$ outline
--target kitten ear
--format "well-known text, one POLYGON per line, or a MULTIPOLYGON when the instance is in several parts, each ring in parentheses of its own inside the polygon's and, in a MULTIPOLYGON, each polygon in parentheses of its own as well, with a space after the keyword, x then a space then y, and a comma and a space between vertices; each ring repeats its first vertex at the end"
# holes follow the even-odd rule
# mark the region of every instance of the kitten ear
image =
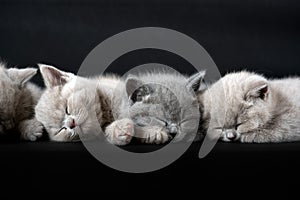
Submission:
POLYGON ((248 87, 246 95, 247 98, 259 98, 263 100, 267 97, 269 91, 268 84, 267 80, 263 78, 256 80, 250 80, 250 84, 249 82, 248 87))
POLYGON ((14 81, 18 82, 21 85, 19 86, 23 86, 37 73, 37 69, 33 68, 18 69, 16 68, 11 68, 7 70, 7 72, 8 76, 14 81))
POLYGON ((63 85, 73 78, 75 75, 71 73, 66 72, 59 70, 56 68, 52 66, 43 64, 38 64, 39 68, 45 83, 46 87, 51 88, 56 86, 63 85))
POLYGON ((204 90, 206 88, 204 82, 203 82, 205 74, 206 74, 206 71, 201 71, 189 77, 187 81, 187 85, 186 86, 189 91, 198 92, 196 91, 204 90))
POLYGON ((125 82, 127 95, 129 97, 134 93, 136 89, 137 89, 143 85, 143 83, 139 78, 132 75, 129 75, 126 80, 125 82))

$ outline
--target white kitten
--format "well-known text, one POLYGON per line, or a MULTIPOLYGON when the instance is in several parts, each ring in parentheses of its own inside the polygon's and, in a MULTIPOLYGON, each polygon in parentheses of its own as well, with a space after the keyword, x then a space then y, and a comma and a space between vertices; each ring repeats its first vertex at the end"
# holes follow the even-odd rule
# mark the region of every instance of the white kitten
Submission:
POLYGON ((300 141, 300 78, 292 78, 276 80, 268 80, 264 77, 255 73, 243 72, 229 74, 211 86, 203 95, 199 95, 199 101, 203 104, 204 112, 203 116, 206 121, 210 119, 210 123, 206 123, 206 128, 212 130, 219 132, 222 140, 227 141, 254 142, 260 143, 267 142, 279 142, 300 141))
POLYGON ((36 113, 37 119, 44 125, 49 135, 51 141, 78 141, 80 135, 84 138, 88 139, 95 134, 99 134, 101 130, 105 130, 105 135, 108 141, 114 144, 120 145, 124 145, 129 143, 134 135, 133 122, 127 118, 126 109, 128 107, 127 103, 124 83, 116 76, 103 76, 91 78, 86 78, 77 76, 71 73, 61 71, 51 66, 40 64, 40 70, 47 88, 36 107, 36 113))
POLYGON ((5 133, 10 130, 17 129, 21 134, 22 139, 34 141, 38 138, 42 136, 42 132, 43 128, 41 124, 35 119, 34 114, 34 107, 36 104, 42 93, 40 88, 28 82, 36 73, 38 69, 31 68, 21 69, 13 68, 7 69, 4 63, 0 63, 0 114, 0 133, 5 133))

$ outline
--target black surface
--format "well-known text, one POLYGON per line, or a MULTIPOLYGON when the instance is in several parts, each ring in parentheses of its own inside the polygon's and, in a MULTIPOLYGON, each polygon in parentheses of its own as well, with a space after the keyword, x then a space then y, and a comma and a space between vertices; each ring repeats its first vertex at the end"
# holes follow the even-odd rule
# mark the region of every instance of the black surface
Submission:
MULTIPOLYGON (((133 190, 142 192, 169 191, 167 194, 180 192, 187 195, 196 193, 201 196, 208 192, 214 196, 234 190, 235 195, 241 192, 250 192, 247 196, 255 196, 261 193, 280 195, 285 191, 295 192, 294 188, 298 187, 300 143, 270 144, 258 144, 218 143, 210 154, 202 160, 198 158, 200 143, 194 143, 182 157, 172 164, 165 168, 155 172, 143 174, 129 174, 112 169, 100 163, 90 155, 81 143, 64 143, 42 142, 31 143, 27 142, 19 143, 6 143, 0 144, 1 170, 1 182, 5 191, 15 190, 17 185, 19 191, 25 191, 33 187, 35 192, 62 192, 67 193, 73 190, 88 192, 96 192, 100 193, 107 192, 113 193, 118 192, 126 193, 133 190)), ((138 151, 148 151, 157 148, 150 145, 129 145, 124 149, 138 151)))
MULTIPOLYGON (((300 29, 300 2, 291 0, 228 0, 204 0, 168 1, 150 0, 145 1, 133 0, 118 1, 114 0, 89 0, 85 1, 73 0, 0 0, 0 56, 11 64, 23 67, 41 62, 51 63, 63 69, 75 72, 87 54, 100 42, 113 35, 131 28, 150 26, 165 27, 185 33, 196 40, 207 50, 223 74, 231 70, 247 69, 263 73, 269 77, 281 77, 291 75, 299 75, 300 29)), ((121 192, 125 195, 137 191, 143 192, 147 195, 155 192, 193 194, 201 196, 205 193, 227 197, 240 197, 236 192, 242 192, 244 197, 259 196, 263 193, 268 196, 288 196, 297 192, 299 177, 300 144, 231 144, 219 143, 207 158, 200 160, 197 156, 201 143, 193 144, 189 151, 173 164, 159 171, 146 174, 129 174, 116 171, 101 164, 90 155, 80 143, 53 143, 44 141, 35 143, 2 141, 0 145, 0 175, 1 191, 36 191, 75 193, 80 191, 91 192, 121 192)), ((185 73, 193 73, 188 63, 174 55, 164 52, 152 50, 140 50, 123 56, 112 64, 108 70, 122 74, 130 68, 137 65, 150 62, 158 62, 169 65, 185 73)), ((157 147, 142 145, 125 147, 142 151, 157 147)), ((41 79, 38 75, 33 80, 42 86, 41 79)))

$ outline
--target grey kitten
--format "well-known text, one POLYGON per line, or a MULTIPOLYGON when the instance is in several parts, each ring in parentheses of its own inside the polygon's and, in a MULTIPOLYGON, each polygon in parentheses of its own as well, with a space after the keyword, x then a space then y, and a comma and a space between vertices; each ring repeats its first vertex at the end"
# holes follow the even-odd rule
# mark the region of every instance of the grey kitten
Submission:
POLYGON ((0 88, 1 86, 0 95, 0 134, 3 134, 12 129, 17 129, 21 134, 22 139, 34 141, 38 138, 42 136, 42 131, 43 129, 42 124, 37 121, 34 115, 34 107, 39 99, 42 93, 41 89, 35 85, 27 82, 37 73, 37 69, 31 68, 19 69, 15 68, 11 68, 7 69, 4 63, 0 63, 0 88))
POLYGON ((62 71, 52 66, 41 64, 39 66, 45 83, 46 89, 37 105, 35 109, 37 118, 44 126, 48 133, 50 140, 60 142, 77 141, 80 139, 85 139, 89 140, 93 139, 94 135, 100 134, 104 131, 106 138, 110 143, 120 145, 128 144, 131 140, 134 134, 133 123, 131 119, 127 118, 126 109, 128 103, 124 84, 118 76, 99 76, 88 78, 77 76, 71 73, 62 71), (78 138, 80 134, 82 137, 78 138))
POLYGON ((232 73, 227 75, 214 84, 203 94, 199 95, 199 100, 202 104, 204 109, 203 112, 204 119, 211 121, 206 124, 206 128, 214 131, 224 141, 233 141, 262 143, 269 142, 283 142, 300 141, 300 78, 291 78, 275 80, 268 80, 263 76, 253 73, 242 71, 244 72, 232 73), (211 97, 215 97, 212 102, 211 97))
POLYGON ((127 78, 126 83, 126 89, 130 102, 129 114, 135 124, 136 132, 136 137, 140 137, 140 141, 146 143, 154 143, 158 144, 168 142, 173 136, 177 136, 173 139, 178 141, 183 139, 184 137, 193 138, 193 133, 196 134, 199 117, 197 98, 193 93, 198 90, 205 74, 205 72, 201 72, 189 78, 178 73, 162 72, 150 72, 134 76, 132 75, 127 78))

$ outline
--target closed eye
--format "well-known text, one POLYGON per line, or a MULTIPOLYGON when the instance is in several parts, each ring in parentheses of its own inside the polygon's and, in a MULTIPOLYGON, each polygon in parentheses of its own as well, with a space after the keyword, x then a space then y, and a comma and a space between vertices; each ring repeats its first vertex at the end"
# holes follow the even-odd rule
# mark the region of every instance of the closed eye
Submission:
POLYGON ((63 127, 59 129, 55 134, 56 135, 60 133, 62 131, 68 129, 65 127, 63 127))
POLYGON ((164 123, 166 127, 168 124, 165 120, 159 118, 155 118, 157 119, 163 123, 164 123))
POLYGON ((70 115, 69 111, 68 106, 66 106, 65 111, 66 114, 69 115, 70 115))
POLYGON ((235 129, 237 130, 239 126, 240 126, 244 123, 239 123, 235 125, 235 129))

